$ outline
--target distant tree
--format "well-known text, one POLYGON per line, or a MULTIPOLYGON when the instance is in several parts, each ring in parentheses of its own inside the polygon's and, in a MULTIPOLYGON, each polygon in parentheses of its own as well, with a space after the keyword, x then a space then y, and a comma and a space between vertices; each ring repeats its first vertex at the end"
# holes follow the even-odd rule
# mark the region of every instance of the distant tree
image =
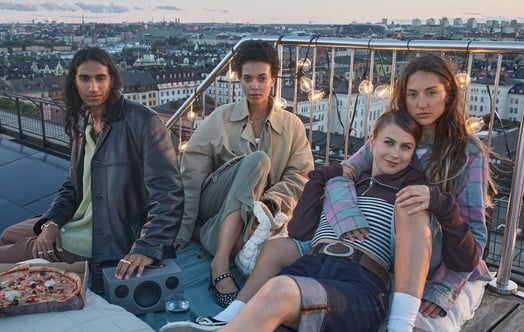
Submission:
POLYGON ((152 49, 155 50, 160 50, 164 49, 167 43, 166 44, 166 40, 155 40, 152 45, 152 49))
POLYGON ((125 56, 134 56, 135 53, 135 49, 133 48, 124 48, 122 51, 122 55, 125 56))
POLYGON ((189 41, 185 38, 176 37, 170 36, 166 41, 167 46, 173 47, 179 47, 188 46, 190 45, 189 41))
MULTIPOLYGON (((21 101, 19 104, 21 114, 28 117, 37 118, 39 117, 40 112, 39 108, 35 105, 31 103, 21 101)), ((11 112, 16 113, 17 110, 15 101, 9 98, 4 97, 0 97, 0 109, 11 112)))
POLYGON ((33 61, 34 58, 30 56, 24 55, 20 55, 14 54, 16 55, 12 55, 9 57, 9 61, 10 65, 17 65, 22 64, 29 61, 29 62, 33 61))
POLYGON ((209 95, 207 93, 205 96, 205 101, 206 105, 214 105, 215 103, 215 99, 209 95))
MULTIPOLYGON (((512 128, 521 126, 519 121, 504 119, 500 119, 500 121, 496 121, 493 123, 493 127, 497 129, 504 128, 512 128)), ((485 125, 485 130, 488 130, 488 125, 485 125)))
POLYGON ((22 115, 34 118, 39 118, 40 116, 40 110, 37 106, 32 103, 28 102, 21 102, 19 103, 20 109, 20 111, 22 115))
POLYGON ((0 97, 0 109, 8 111, 15 111, 16 109, 15 104, 11 99, 4 97, 0 97))

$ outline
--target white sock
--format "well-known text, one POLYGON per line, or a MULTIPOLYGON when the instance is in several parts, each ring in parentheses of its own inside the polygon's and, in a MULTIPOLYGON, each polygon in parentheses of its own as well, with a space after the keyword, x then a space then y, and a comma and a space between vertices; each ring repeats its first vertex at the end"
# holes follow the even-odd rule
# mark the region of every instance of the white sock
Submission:
POLYGON ((213 318, 217 320, 222 321, 228 322, 234 318, 243 308, 245 305, 245 303, 239 300, 234 300, 229 306, 215 316, 213 318))
POLYGON ((390 314, 387 326, 388 330, 399 332, 411 332, 413 329, 415 323, 416 317, 419 311, 421 300, 411 295, 403 293, 398 292, 394 292, 393 299, 391 307, 390 314))

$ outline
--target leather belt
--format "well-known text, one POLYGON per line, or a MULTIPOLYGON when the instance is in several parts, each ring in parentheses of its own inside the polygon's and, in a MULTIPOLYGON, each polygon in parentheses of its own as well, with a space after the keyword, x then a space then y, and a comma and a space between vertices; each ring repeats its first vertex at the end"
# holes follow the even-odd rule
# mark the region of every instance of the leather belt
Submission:
POLYGON ((346 242, 338 241, 333 242, 316 244, 310 251, 309 254, 314 255, 323 254, 331 256, 344 257, 349 259, 360 265, 368 270, 381 280, 389 292, 390 286, 390 278, 389 274, 383 266, 368 256, 365 252, 354 246, 346 242))

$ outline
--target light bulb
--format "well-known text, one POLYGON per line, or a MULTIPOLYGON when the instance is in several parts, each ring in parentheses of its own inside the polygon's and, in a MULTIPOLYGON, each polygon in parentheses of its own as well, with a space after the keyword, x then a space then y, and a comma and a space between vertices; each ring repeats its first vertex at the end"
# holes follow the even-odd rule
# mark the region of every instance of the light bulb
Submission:
POLYGON ((381 85, 377 86, 374 92, 375 95, 378 99, 383 100, 389 98, 390 94, 390 89, 389 84, 385 84, 387 85, 381 85))
POLYGON ((231 70, 229 70, 227 74, 227 78, 229 82, 233 82, 233 81, 237 80, 237 75, 235 71, 231 70))
POLYGON ((374 88, 373 83, 366 79, 363 79, 359 85, 358 89, 360 94, 364 95, 368 95, 372 93, 374 88))
POLYGON ((298 62, 297 66, 299 70, 306 71, 310 70, 312 64, 310 60, 306 58, 301 58, 303 59, 298 60, 298 62))
POLYGON ((283 98, 277 98, 279 99, 275 99, 274 103, 277 107, 282 109, 287 107, 287 100, 283 98))
POLYGON ((465 72, 464 71, 460 71, 455 75, 455 79, 457 84, 460 89, 464 89, 468 88, 471 80, 470 76, 465 72))
POLYGON ((480 131, 484 124, 484 120, 480 117, 471 117, 466 120, 466 126, 468 133, 476 133, 480 131))
POLYGON ((316 102, 320 101, 325 95, 326 93, 327 92, 323 89, 319 90, 313 90, 308 93, 308 99, 312 102, 316 102))
POLYGON ((184 151, 186 147, 188 142, 186 141, 181 141, 178 146, 178 150, 181 152, 183 152, 184 151))
POLYGON ((308 93, 312 91, 313 89, 313 81, 307 77, 305 76, 301 76, 299 80, 300 84, 300 88, 304 93, 308 93))
POLYGON ((191 111, 187 113, 187 119, 190 121, 194 121, 196 119, 198 115, 198 111, 196 110, 191 110, 191 111))

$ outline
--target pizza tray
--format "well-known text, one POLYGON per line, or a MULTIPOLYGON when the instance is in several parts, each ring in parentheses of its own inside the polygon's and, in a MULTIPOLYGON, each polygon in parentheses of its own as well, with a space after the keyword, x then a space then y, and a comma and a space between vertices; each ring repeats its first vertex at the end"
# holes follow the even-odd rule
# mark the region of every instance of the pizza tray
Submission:
MULTIPOLYGON (((66 272, 72 272, 77 274, 81 280, 81 289, 79 295, 66 301, 61 302, 57 301, 53 301, 45 303, 39 303, 27 305, 15 306, 4 308, 0 308, 0 317, 5 316, 11 316, 38 313, 57 312, 82 309, 86 301, 86 290, 89 271, 88 262, 84 261, 85 262, 76 262, 71 264, 63 263, 47 263, 29 264, 32 266, 47 266, 64 270, 66 272)), ((16 266, 16 264, 0 264, 0 273, 8 270, 16 266)))

